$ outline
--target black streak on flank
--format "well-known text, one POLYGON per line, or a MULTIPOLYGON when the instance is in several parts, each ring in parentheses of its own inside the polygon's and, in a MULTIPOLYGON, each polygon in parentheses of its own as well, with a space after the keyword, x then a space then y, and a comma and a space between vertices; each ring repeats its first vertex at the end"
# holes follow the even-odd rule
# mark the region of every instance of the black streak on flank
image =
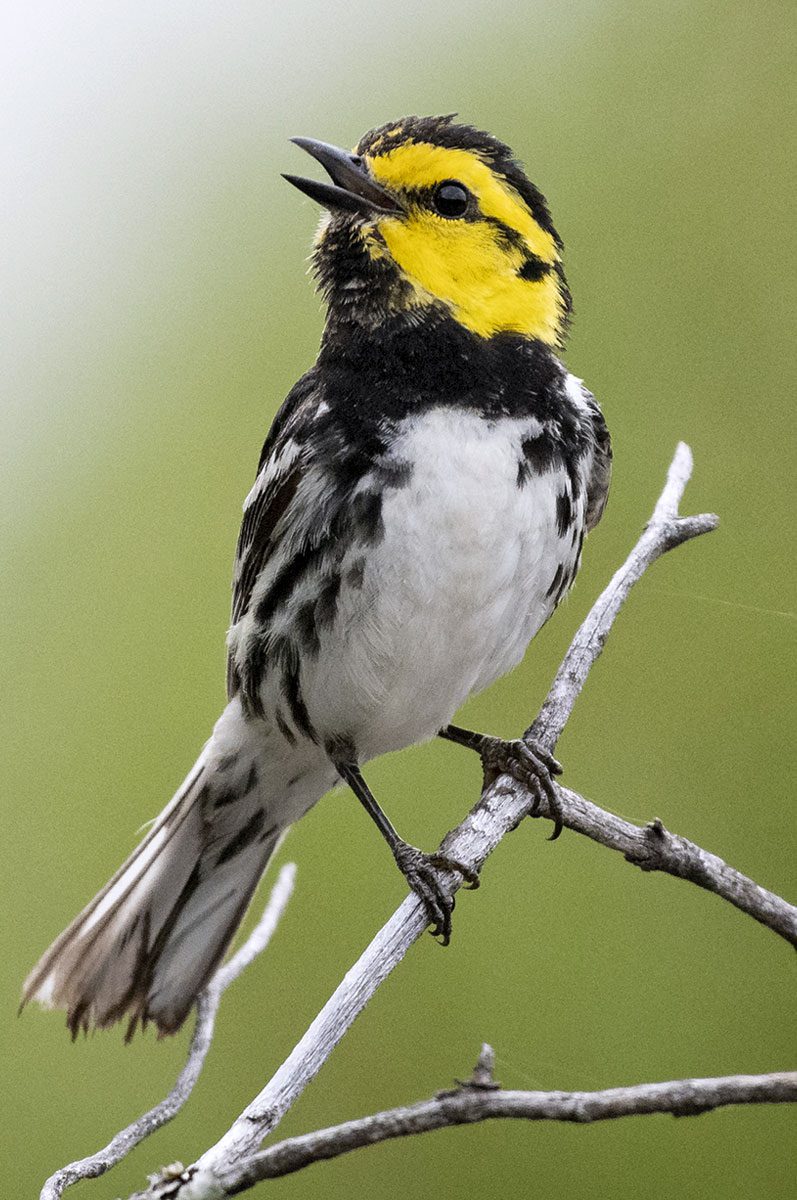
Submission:
POLYGON ((557 495, 556 505, 557 530, 560 537, 564 537, 567 533, 570 527, 572 519, 572 505, 567 491, 563 491, 557 495))
POLYGON ((298 668, 283 676, 283 683, 292 717, 297 730, 313 742, 317 742, 317 735, 313 727, 302 695, 298 668))
POLYGON ((304 653, 314 657, 319 652, 320 646, 319 630, 332 624, 337 610, 337 600, 341 585, 340 575, 336 574, 328 577, 322 581, 317 595, 302 606, 296 615, 295 622, 296 632, 304 653))
POLYGON ((324 580, 315 603, 315 619, 317 626, 321 628, 331 625, 334 619, 337 609, 337 602, 341 584, 341 578, 339 574, 335 574, 324 580))
POLYGON ((244 783, 243 787, 228 787, 215 797, 214 802, 214 808, 219 809, 247 796, 254 790, 258 782, 258 773, 257 766, 253 763, 250 768, 248 775, 244 783))
POLYGON ((571 456, 566 464, 568 476, 570 481, 573 499, 577 500, 581 494, 582 488, 581 476, 579 468, 581 454, 576 458, 571 456))
POLYGON ((225 845, 220 852, 215 865, 220 866, 240 853, 254 841, 262 830, 265 814, 263 809, 257 809, 250 819, 225 845))
POLYGON ((522 487, 534 475, 542 475, 561 465, 561 454, 548 434, 542 433, 536 436, 524 439, 520 446, 523 456, 518 463, 517 486, 522 487))
POLYGON ((517 273, 518 277, 529 282, 537 282, 550 274, 552 267, 534 254, 528 254, 523 264, 518 268, 517 273))
POLYGON ((295 632, 302 645, 303 652, 313 656, 318 653, 320 645, 316 623, 315 608, 316 603, 313 599, 301 606, 295 618, 295 632))
POLYGON ((546 593, 546 597, 549 598, 558 592, 564 576, 564 565, 560 563, 557 568, 551 584, 546 593))
POLYGON ((214 799, 213 806, 217 810, 235 802, 240 798, 242 794, 237 788, 230 787, 221 791, 214 799))
POLYGON ((382 498, 380 493, 374 492, 361 492, 352 499, 349 516, 352 531, 356 537, 366 545, 373 545, 379 542, 384 534, 384 527, 382 517, 382 498))
POLYGON ((299 655, 295 645, 286 639, 282 639, 273 646, 274 658, 282 662, 282 691, 288 705, 293 723, 297 731, 313 741, 317 742, 317 735, 313 727, 301 692, 299 655))
POLYGON ((347 584, 353 589, 358 590, 362 587, 364 579, 365 567, 365 558, 359 557, 352 563, 347 572, 346 577, 347 584))
POLYGON ((285 740, 293 747, 296 743, 296 738, 293 732, 288 725, 281 711, 278 707, 275 712, 275 721, 280 732, 285 740))
POLYGON ((358 758, 353 738, 346 734, 338 734, 325 740, 324 748, 331 762, 336 765, 357 764, 358 758))
POLYGON ((258 637, 247 654, 243 666, 242 672, 235 674, 239 681, 244 707, 247 715, 263 717, 264 713, 263 705, 259 690, 265 668, 266 652, 265 643, 263 637, 258 637))
POLYGON ((258 603, 255 613, 257 623, 261 626, 266 626, 278 608, 290 595, 300 578, 305 574, 312 562, 315 552, 313 548, 309 547, 302 552, 294 554, 278 572, 269 589, 258 603))
POLYGON ((554 604, 558 605, 567 593, 572 585, 578 568, 578 561, 570 563, 567 571, 563 571, 563 578, 557 591, 554 604))
POLYGON ((403 488, 411 481, 413 466, 409 461, 387 459, 376 464, 372 470, 378 485, 385 487, 403 488))

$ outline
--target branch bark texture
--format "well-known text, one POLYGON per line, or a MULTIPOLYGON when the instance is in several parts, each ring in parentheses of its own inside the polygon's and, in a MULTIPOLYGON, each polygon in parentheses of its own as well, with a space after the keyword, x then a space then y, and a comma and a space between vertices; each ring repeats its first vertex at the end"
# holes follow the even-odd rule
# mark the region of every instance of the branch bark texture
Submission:
POLYGON ((283 1141, 248 1158, 238 1166, 220 1173, 221 1196, 234 1196, 264 1180, 284 1176, 316 1163, 385 1141, 493 1119, 587 1123, 633 1116, 660 1114, 695 1116, 726 1105, 797 1102, 797 1071, 768 1074, 688 1079, 613 1088, 594 1092, 512 1091, 489 1085, 468 1083, 428 1100, 390 1110, 283 1141))

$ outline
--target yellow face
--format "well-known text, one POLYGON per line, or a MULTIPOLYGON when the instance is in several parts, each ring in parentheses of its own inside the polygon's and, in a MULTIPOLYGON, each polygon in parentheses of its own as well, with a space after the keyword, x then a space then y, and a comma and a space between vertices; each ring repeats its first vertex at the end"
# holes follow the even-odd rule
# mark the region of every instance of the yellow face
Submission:
POLYGON ((416 304, 428 304, 431 299, 445 303, 460 323, 483 338, 499 332, 516 332, 556 346, 561 341, 567 306, 557 239, 537 221, 520 193, 476 151, 409 141, 363 155, 370 176, 398 199, 402 211, 374 216, 373 234, 365 240, 374 259, 389 254, 411 286, 416 304))

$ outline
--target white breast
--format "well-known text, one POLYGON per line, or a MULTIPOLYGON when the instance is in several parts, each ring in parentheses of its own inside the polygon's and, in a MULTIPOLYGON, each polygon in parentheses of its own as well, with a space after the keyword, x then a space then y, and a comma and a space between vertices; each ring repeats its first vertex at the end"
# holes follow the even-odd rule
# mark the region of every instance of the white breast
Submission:
POLYGON ((529 641, 554 609, 556 588, 550 589, 560 564, 574 565, 579 549, 570 529, 563 538, 557 531, 556 498, 569 485, 564 470, 529 476, 521 487, 517 480, 523 440, 541 432, 534 418, 487 420, 468 411, 441 407, 407 421, 394 448, 395 458, 413 464, 408 484, 386 490, 382 511, 384 537, 367 551, 362 587, 341 589, 338 617, 304 690, 315 722, 347 727, 363 759, 434 736, 470 694, 480 690, 520 662, 529 641))

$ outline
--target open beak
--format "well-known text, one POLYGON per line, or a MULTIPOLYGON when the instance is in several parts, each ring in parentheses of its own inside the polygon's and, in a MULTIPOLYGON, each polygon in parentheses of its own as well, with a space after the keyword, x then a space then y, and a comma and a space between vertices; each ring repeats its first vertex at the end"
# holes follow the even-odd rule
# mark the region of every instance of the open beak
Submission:
POLYGON ((282 176, 305 194, 331 210, 343 210, 365 215, 395 213, 401 210, 396 200, 370 177, 363 161, 359 156, 323 142, 296 136, 290 140, 307 152, 322 165, 332 180, 331 184, 288 174, 282 176))

